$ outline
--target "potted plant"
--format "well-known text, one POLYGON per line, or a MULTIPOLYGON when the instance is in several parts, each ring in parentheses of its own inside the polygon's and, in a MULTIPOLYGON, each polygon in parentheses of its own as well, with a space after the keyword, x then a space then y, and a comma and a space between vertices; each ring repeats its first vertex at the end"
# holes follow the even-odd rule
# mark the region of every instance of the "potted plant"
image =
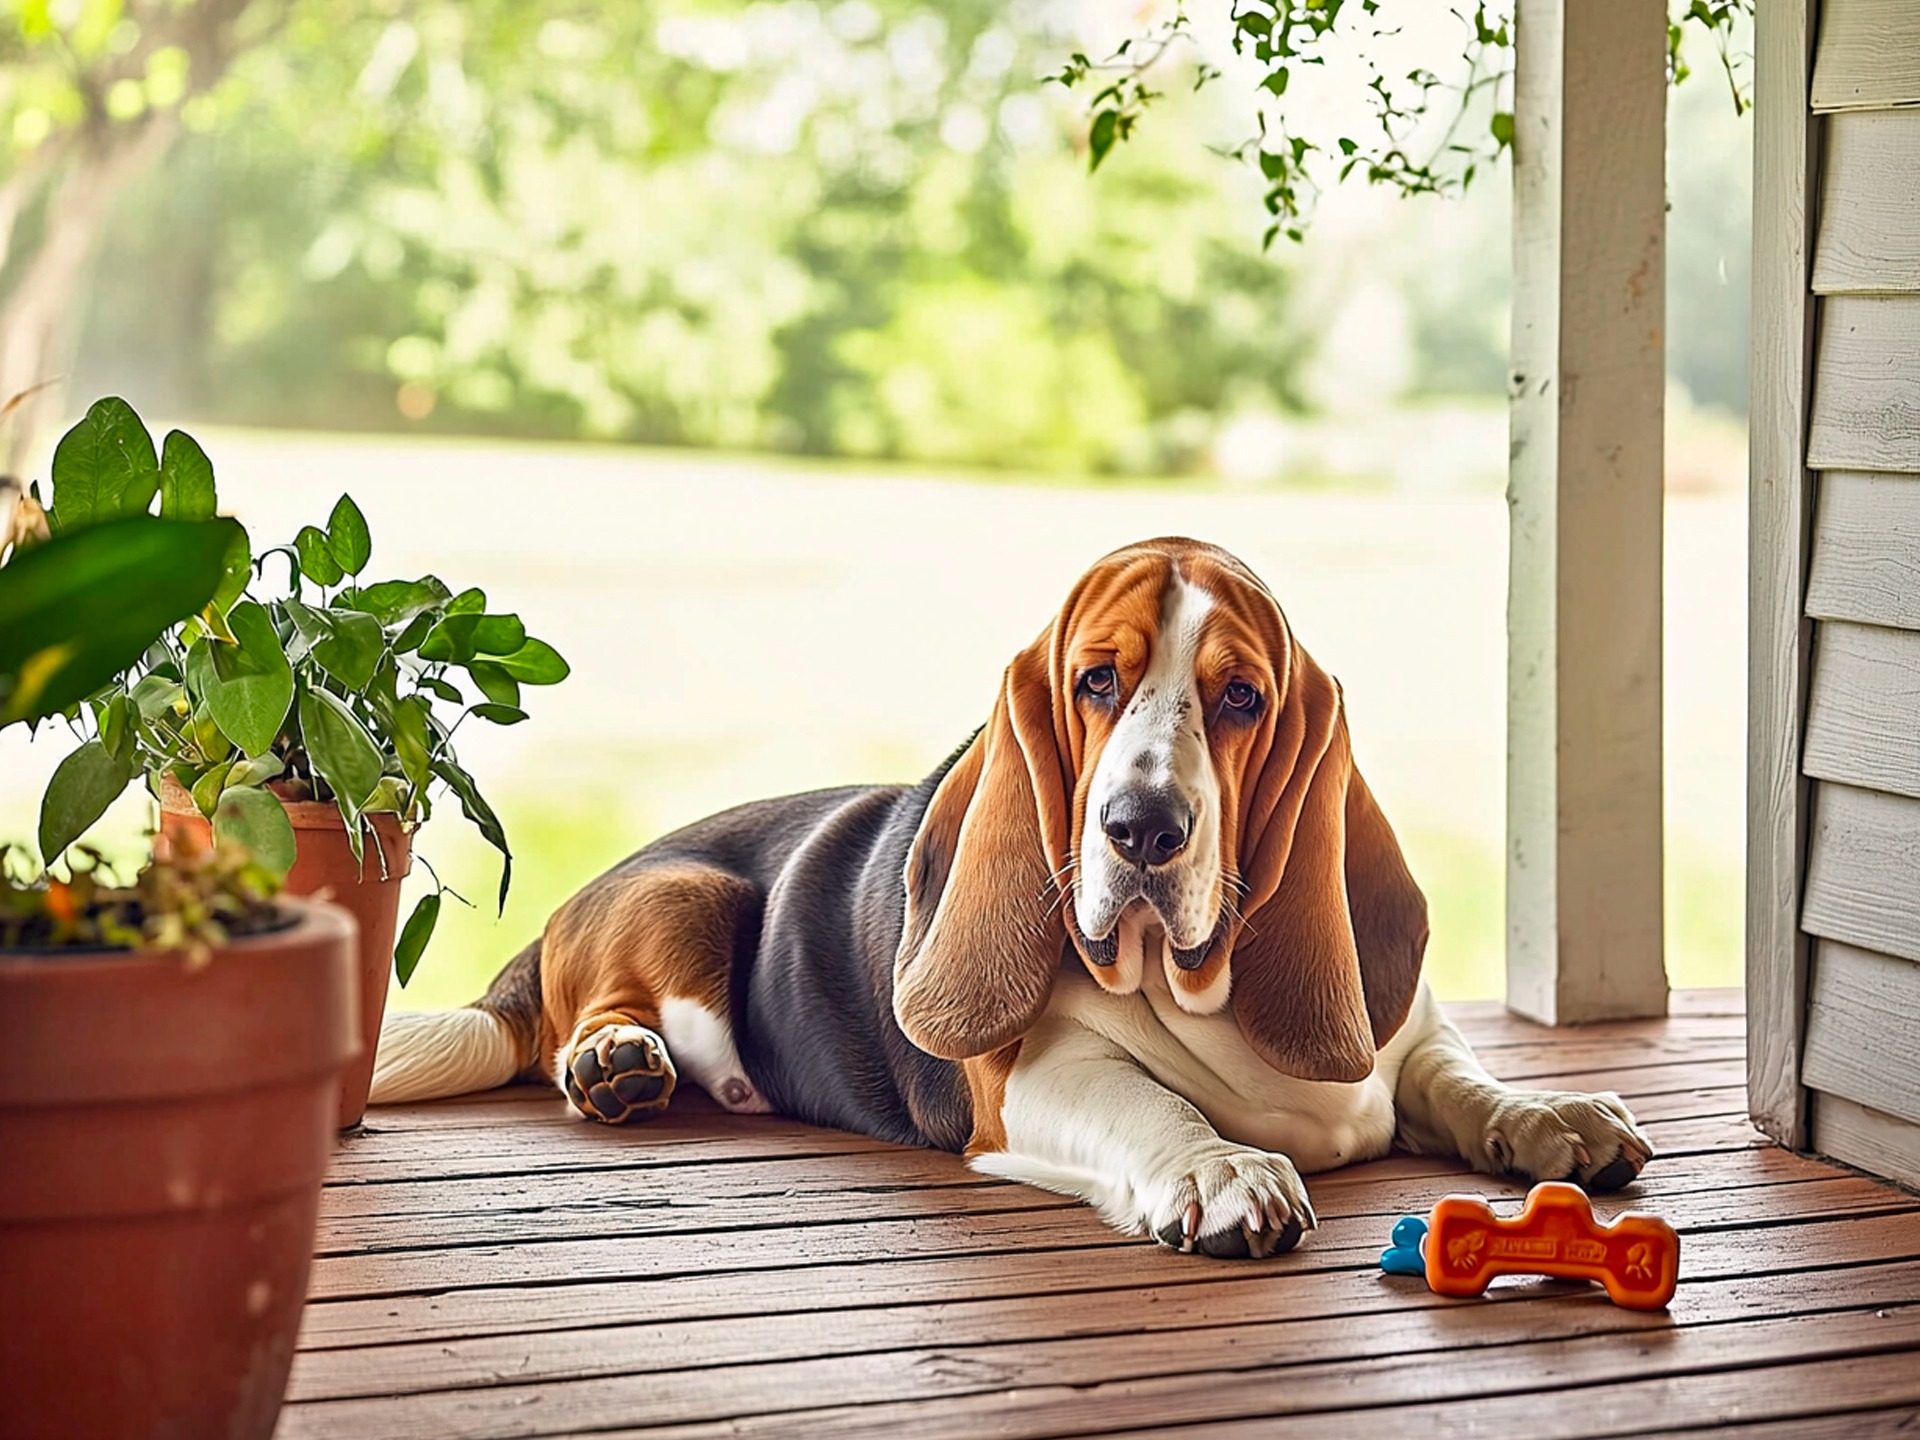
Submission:
MULTIPOLYGON (((138 773, 161 804, 161 833, 176 848, 239 844, 283 875, 292 895, 327 894, 354 912, 361 928, 363 1052, 342 1087, 340 1125, 349 1127, 363 1114, 392 969, 404 986, 430 938, 446 891, 438 882, 399 926, 399 885, 410 869, 412 831, 430 815, 436 790, 443 787, 503 858, 498 901, 503 907, 512 875, 505 829, 453 749, 453 736, 469 717, 504 726, 521 722, 520 687, 558 683, 569 669, 551 645, 529 636, 517 614, 490 611, 480 589, 456 592, 435 577, 362 583, 373 549, 367 521, 354 500, 342 495, 324 527, 312 526, 255 559, 243 540, 228 582, 205 609, 164 633, 129 669, 91 696, 75 720, 84 742, 51 779, 43 806, 40 841, 47 863, 81 836, 138 773), (283 586, 267 587, 268 567, 286 572, 283 586)), ((157 455, 139 417, 121 400, 99 401, 55 450, 51 520, 58 533, 71 493, 100 509, 94 456, 126 454, 135 470, 156 470, 162 515, 211 516, 218 502, 212 466, 195 441, 175 430, 157 455)), ((140 486, 127 486, 121 504, 146 505, 140 486)))
MULTIPOLYGON (((290 1367, 343 1068, 358 1046, 352 919, 330 906, 276 906, 274 876, 237 852, 150 867, 133 887, 106 886, 96 865, 28 879, 11 851, 0 851, 0 1291, 0 1384, 7 1435, 21 1437, 215 1435, 263 1440, 271 1434, 290 1367)), ((53 536, 36 496, 5 480, 0 487, 0 611, 0 724, 35 724, 73 709, 173 624, 205 607, 226 581, 239 532, 230 521, 109 513, 91 525, 77 502, 53 536)), ((108 727, 107 753, 125 753, 125 714, 108 727)))

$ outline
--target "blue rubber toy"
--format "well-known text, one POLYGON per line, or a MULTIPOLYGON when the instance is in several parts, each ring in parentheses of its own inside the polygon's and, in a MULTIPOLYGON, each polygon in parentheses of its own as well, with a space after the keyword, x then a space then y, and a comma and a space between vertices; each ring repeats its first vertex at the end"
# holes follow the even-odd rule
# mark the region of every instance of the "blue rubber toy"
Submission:
POLYGON ((1393 1229, 1391 1246, 1382 1252, 1380 1262, 1383 1272, 1425 1277, 1426 1269, 1421 1247, 1428 1231, 1427 1221, 1415 1216, 1408 1216, 1399 1220, 1393 1229))

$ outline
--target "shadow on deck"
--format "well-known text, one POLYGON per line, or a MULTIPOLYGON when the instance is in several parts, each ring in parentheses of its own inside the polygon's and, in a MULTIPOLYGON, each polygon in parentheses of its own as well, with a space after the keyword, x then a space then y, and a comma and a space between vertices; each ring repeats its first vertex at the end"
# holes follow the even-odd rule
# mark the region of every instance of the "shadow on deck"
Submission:
POLYGON ((1920 1430, 1920 1198, 1770 1146, 1745 1121, 1739 993, 1677 993, 1672 1018, 1554 1032, 1513 1019, 1491 1004, 1451 1008, 1496 1075, 1540 1087, 1619 1090, 1661 1151, 1636 1187, 1595 1207, 1653 1209, 1683 1232, 1682 1288, 1667 1314, 1619 1311, 1588 1286, 1504 1280, 1483 1301, 1451 1302, 1376 1268, 1392 1222, 1454 1189, 1515 1197, 1517 1188, 1408 1155, 1308 1179, 1322 1227, 1293 1255, 1253 1263, 1182 1257, 1113 1234, 1087 1209, 1040 1191, 972 1174, 959 1159, 768 1118, 730 1117, 689 1091, 649 1127, 614 1131, 571 1120, 553 1092, 526 1088, 433 1105, 381 1109, 339 1148, 326 1194, 302 1346, 278 1436, 399 1440, 570 1434, 956 1437, 1143 1433, 1234 1434, 1599 1436, 1749 1427, 1764 1435, 1874 1436, 1920 1430))

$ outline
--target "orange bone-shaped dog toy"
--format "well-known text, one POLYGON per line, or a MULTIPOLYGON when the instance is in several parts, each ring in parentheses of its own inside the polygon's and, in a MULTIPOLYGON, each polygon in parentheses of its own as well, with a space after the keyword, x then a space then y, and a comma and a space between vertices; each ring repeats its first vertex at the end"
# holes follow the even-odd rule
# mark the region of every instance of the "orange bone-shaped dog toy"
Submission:
POLYGON ((1521 1274, 1594 1280, 1603 1284, 1614 1303, 1627 1308, 1655 1310, 1667 1306, 1676 1288, 1680 1242, 1670 1224, 1649 1214, 1623 1213, 1608 1225, 1596 1220, 1585 1192, 1569 1183, 1547 1182, 1534 1187, 1518 1217, 1499 1219, 1479 1196, 1449 1195, 1435 1204, 1424 1245, 1426 1281, 1435 1293, 1459 1297, 1479 1295, 1496 1275, 1521 1274))

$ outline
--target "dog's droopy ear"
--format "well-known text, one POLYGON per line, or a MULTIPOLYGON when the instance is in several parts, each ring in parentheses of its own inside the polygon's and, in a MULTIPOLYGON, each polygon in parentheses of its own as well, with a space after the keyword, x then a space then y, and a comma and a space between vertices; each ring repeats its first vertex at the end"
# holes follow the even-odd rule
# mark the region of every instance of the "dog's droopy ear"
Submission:
POLYGON ((900 1026, 911 1042, 934 1055, 958 1060, 989 1052, 1023 1035, 1044 1009, 1066 943, 1055 876, 1065 863, 1068 801, 1054 725, 1054 698, 1044 639, 1012 662, 992 717, 938 786, 906 861, 906 923, 894 970, 893 1007, 900 1026))
POLYGON ((1295 671, 1262 782, 1256 789, 1251 855, 1245 870, 1247 920, 1232 949, 1232 1004, 1250 1044, 1273 1068, 1306 1079, 1357 1083, 1371 1072, 1376 1048, 1396 1033, 1412 1005, 1427 937, 1426 908, 1390 829, 1353 764, 1343 702, 1338 685, 1298 650, 1295 671))

